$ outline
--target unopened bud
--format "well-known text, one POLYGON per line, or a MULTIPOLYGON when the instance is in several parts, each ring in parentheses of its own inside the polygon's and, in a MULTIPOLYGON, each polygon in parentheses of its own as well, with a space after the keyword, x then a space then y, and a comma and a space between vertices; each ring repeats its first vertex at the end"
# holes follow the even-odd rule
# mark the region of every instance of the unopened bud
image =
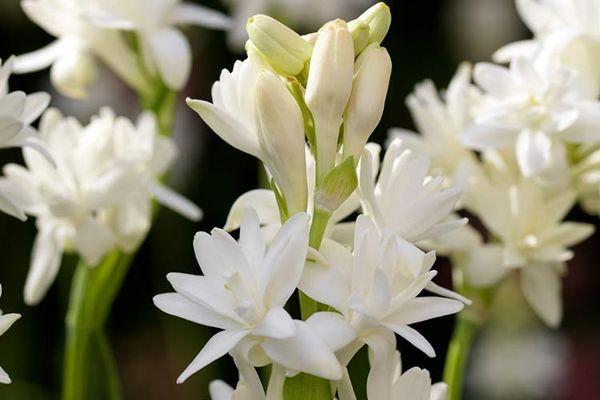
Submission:
POLYGON ((384 39, 391 25, 391 13, 389 8, 384 2, 379 2, 371 7, 362 14, 357 20, 361 21, 369 26, 370 31, 369 36, 369 43, 381 43, 384 39))
POLYGON ((343 151, 345 157, 352 156, 357 162, 369 137, 377 126, 382 116, 391 75, 392 65, 390 57, 386 49, 381 47, 376 44, 372 44, 360 55, 356 62, 353 86, 351 94, 345 114, 344 123, 343 151))
POLYGON ((348 23, 348 28, 351 34, 353 39, 355 56, 357 56, 366 48, 369 43, 370 31, 369 25, 357 19, 352 21, 348 23))
POLYGON ((316 136, 317 180, 321 181, 334 164, 337 151, 338 136, 343 114, 351 92, 354 67, 354 48, 351 34, 343 21, 337 20, 327 24, 319 35, 315 45, 310 65, 305 95, 306 103, 313 117, 316 136))
POLYGON ((293 96, 289 93, 284 82, 276 75, 269 71, 263 71, 256 82, 256 119, 259 142, 263 155, 263 161, 271 174, 285 201, 288 214, 292 215, 298 212, 306 211, 307 201, 307 183, 304 132, 304 126, 301 111, 293 96))
POLYGON ((268 16, 259 14, 249 18, 246 28, 252 43, 256 48, 266 59, 275 70, 285 75, 295 76, 301 72, 306 62, 310 59, 312 51, 312 45, 301 37, 298 33, 276 20, 268 16))
POLYGON ((52 82, 59 91, 67 96, 78 99, 87 97, 87 90, 90 84, 95 80, 97 73, 96 63, 92 55, 85 52, 81 52, 77 51, 68 53, 62 56, 56 61, 52 67, 50 77, 52 82))

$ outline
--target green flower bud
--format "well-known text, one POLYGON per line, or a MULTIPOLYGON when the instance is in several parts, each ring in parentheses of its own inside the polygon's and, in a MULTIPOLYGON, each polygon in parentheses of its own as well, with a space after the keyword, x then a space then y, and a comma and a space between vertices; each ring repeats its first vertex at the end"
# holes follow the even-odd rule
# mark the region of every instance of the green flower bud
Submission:
POLYGON ((368 25, 370 30, 368 43, 381 43, 385 37, 391 25, 391 13, 389 8, 385 3, 381 2, 374 5, 364 12, 357 20, 358 20, 368 25))

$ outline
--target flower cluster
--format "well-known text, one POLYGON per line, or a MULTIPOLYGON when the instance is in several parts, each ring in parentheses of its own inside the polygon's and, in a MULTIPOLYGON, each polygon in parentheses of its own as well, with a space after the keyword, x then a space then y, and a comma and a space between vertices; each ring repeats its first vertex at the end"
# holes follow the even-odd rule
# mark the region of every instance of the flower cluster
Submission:
POLYGON ((367 143, 382 115, 391 72, 391 60, 382 43, 390 24, 389 8, 380 2, 353 21, 328 21, 318 32, 302 36, 269 16, 255 15, 248 20, 247 59, 235 63, 231 71, 224 70, 212 89, 212 102, 188 99, 188 104, 225 142, 261 160, 267 171, 271 188, 253 190, 241 196, 232 207, 225 228, 197 234, 193 244, 202 275, 170 274, 166 276, 176 292, 156 295, 155 304, 166 313, 222 330, 214 335, 178 379, 180 383, 221 356, 231 354, 241 376, 235 390, 220 380, 211 384, 213 399, 281 399, 285 381, 303 373, 329 380, 341 400, 356 398, 346 366, 365 344, 369 347, 371 366, 368 389, 370 399, 394 399, 418 392, 418 398, 443 399, 445 386, 432 385, 428 372, 415 368, 400 374, 400 357, 396 350, 396 334, 433 358, 436 351, 411 324, 459 312, 469 300, 433 282, 436 253, 416 247, 464 226, 467 220, 452 216, 461 191, 444 185, 444 178, 431 176, 429 157, 394 141, 379 167, 379 146, 367 143), (302 319, 294 318, 286 306, 296 292, 300 298, 302 319), (271 365, 271 376, 266 391, 255 368, 271 365), (226 232, 240 229, 238 242, 226 232), (425 290, 435 295, 422 296, 425 290))
POLYGON ((29 305, 39 302, 57 275, 64 251, 75 251, 90 266, 96 265, 106 253, 117 247, 127 252, 133 250, 145 236, 151 224, 151 197, 192 219, 200 219, 200 209, 160 183, 159 179, 174 159, 176 151, 172 140, 158 134, 155 117, 150 113, 142 114, 136 126, 124 118, 117 118, 111 109, 105 108, 86 127, 73 118, 62 116, 57 109, 49 109, 43 114, 39 128, 39 139, 51 156, 51 161, 29 147, 22 149, 26 167, 10 163, 4 167, 3 185, 26 214, 36 217, 38 232, 33 248, 30 270, 25 289, 25 300, 29 305))
POLYGON ((428 244, 452 256, 457 266, 465 272, 466 284, 478 287, 492 287, 508 275, 518 276, 524 296, 534 310, 547 325, 557 326, 562 318, 561 277, 566 271, 565 262, 574 256, 569 248, 592 235, 593 225, 564 221, 565 217, 578 200, 590 214, 599 215, 600 191, 600 106, 598 84, 600 70, 595 53, 600 39, 597 27, 592 25, 588 11, 600 7, 599 1, 565 2, 517 0, 517 5, 524 21, 535 34, 535 39, 508 45, 495 54, 496 61, 509 63, 508 67, 490 63, 479 63, 473 67, 462 64, 445 94, 440 97, 431 82, 421 83, 407 101, 421 135, 397 129, 390 133, 395 140, 402 138, 408 147, 430 154, 434 161, 433 168, 445 177, 446 184, 463 188, 462 208, 483 223, 487 240, 472 226, 463 227, 428 244))
POLYGON ((67 96, 81 98, 86 97, 88 87, 95 79, 97 72, 96 60, 99 59, 131 87, 142 93, 153 90, 154 81, 158 78, 168 87, 174 90, 180 90, 188 80, 192 62, 191 48, 186 38, 177 27, 190 24, 219 29, 229 27, 229 18, 216 11, 194 4, 177 0, 157 0, 153 1, 135 0, 118 1, 110 0, 22 0, 22 8, 29 18, 57 39, 44 48, 18 57, 16 61, 15 72, 24 73, 52 67, 50 77, 57 89, 67 96))

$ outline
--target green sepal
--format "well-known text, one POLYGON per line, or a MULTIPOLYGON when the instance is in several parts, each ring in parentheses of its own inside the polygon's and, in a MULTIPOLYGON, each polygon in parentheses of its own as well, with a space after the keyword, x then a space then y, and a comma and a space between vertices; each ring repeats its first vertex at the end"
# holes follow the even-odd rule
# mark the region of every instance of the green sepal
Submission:
POLYGON ((317 189, 315 195, 315 207, 334 212, 354 191, 358 184, 354 160, 353 156, 349 156, 345 160, 330 171, 327 174, 317 189))

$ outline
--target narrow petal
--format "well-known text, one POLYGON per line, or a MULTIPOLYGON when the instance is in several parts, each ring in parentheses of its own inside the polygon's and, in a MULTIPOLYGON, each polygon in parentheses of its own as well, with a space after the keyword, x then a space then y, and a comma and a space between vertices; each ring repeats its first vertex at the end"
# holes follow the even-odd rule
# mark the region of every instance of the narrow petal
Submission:
POLYGON ((528 302, 539 317, 549 326, 556 329, 562 320, 562 301, 561 297, 562 287, 561 279, 559 273, 553 266, 537 265, 534 265, 523 268, 521 278, 521 285, 524 295, 528 302))
POLYGON ((467 279, 469 283, 477 287, 487 287, 495 284, 500 280, 508 273, 508 269, 503 266, 503 254, 504 250, 503 246, 491 244, 489 245, 484 245, 471 249, 468 253, 467 260, 461 265, 465 273, 467 279))
POLYGON ((456 313, 463 309, 464 304, 456 300, 437 297, 417 297, 407 302, 399 309, 389 315, 385 318, 385 322, 394 325, 408 325, 419 322, 425 321, 431 319, 456 313))
POLYGON ((262 336, 277 339, 283 339, 288 338, 294 335, 295 327, 293 320, 287 312, 287 311, 280 307, 270 309, 259 324, 253 329, 252 334, 256 336, 262 336))
POLYGON ((542 171, 548 164, 551 154, 551 147, 552 143, 550 138, 542 132, 536 132, 527 130, 522 132, 518 137, 516 143, 516 154, 520 169, 525 177, 531 177, 542 171))
POLYGON ((1 316, 0 317, 0 336, 2 336, 15 322, 21 318, 21 314, 12 313, 10 314, 5 314, 1 316))
POLYGON ((227 231, 232 231, 240 227, 244 213, 247 208, 251 208, 255 210, 261 224, 279 224, 280 220, 279 211, 274 193, 270 190, 264 189, 255 189, 241 195, 234 203, 231 208, 227 217, 226 223, 223 229, 227 231))
POLYGON ((200 352, 178 378, 176 383, 181 384, 192 375, 202 369, 207 365, 218 359, 226 354, 246 336, 250 333, 246 330, 225 330, 213 335, 200 352))
POLYGON ((234 393, 234 389, 225 382, 221 380, 215 380, 210 382, 209 387, 209 393, 211 400, 232 400, 234 393))
POLYGON ((0 369, 0 383, 4 384, 8 384, 12 383, 12 382, 9 376, 6 372, 1 366, 0 369))
POLYGON ((408 326, 397 325, 389 324, 385 324, 385 326, 392 330, 400 336, 401 336, 427 355, 432 358, 436 356, 434 349, 431 345, 419 332, 412 328, 408 326))
POLYGON ((224 329, 234 329, 240 327, 238 323, 203 306, 178 293, 165 293, 154 296, 153 301, 156 307, 168 314, 202 325, 224 329))
POLYGON ((35 305, 41 301, 50 286, 54 281, 58 273, 62 257, 62 247, 58 242, 54 230, 42 228, 38 233, 34 242, 32 253, 30 268, 25 285, 24 294, 25 303, 28 305, 35 305))
POLYGON ((341 314, 330 312, 317 312, 309 317, 306 322, 321 338, 328 346, 333 351, 338 351, 353 341, 356 337, 356 333, 352 327, 341 314))
POLYGON ((150 184, 149 190, 159 203, 189 219, 196 222, 200 220, 203 214, 201 209, 195 204, 186 198, 166 186, 159 183, 150 184))

